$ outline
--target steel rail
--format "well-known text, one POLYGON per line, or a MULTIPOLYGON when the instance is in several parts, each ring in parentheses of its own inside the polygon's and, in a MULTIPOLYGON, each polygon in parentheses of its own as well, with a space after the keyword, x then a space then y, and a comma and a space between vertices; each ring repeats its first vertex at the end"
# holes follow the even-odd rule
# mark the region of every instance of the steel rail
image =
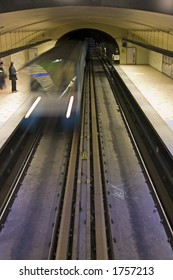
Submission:
MULTIPOLYGON (((99 136, 98 138, 99 142, 100 156, 100 160, 102 171, 102 184, 103 188, 104 204, 105 210, 106 230, 108 247, 108 258, 111 259, 115 259, 116 253, 115 244, 115 239, 113 236, 112 225, 111 212, 111 208, 109 202, 109 192, 107 189, 108 180, 107 175, 107 167, 105 161, 106 160, 105 149, 103 139, 103 129, 101 123, 101 117, 98 117, 98 128, 99 136)), ((95 96, 96 100, 96 104, 99 104, 99 90, 96 89, 96 93, 95 96)), ((97 107, 97 111, 99 114, 99 108, 100 106, 97 107)), ((96 68, 97 70, 97 64, 98 66, 99 59, 97 61, 96 68)))
POLYGON ((55 209, 56 213, 53 225, 53 229, 51 238, 50 243, 48 256, 48 260, 52 260, 55 259, 55 255, 58 237, 58 230, 60 225, 61 215, 63 205, 63 201, 65 190, 66 178, 66 174, 68 165, 67 158, 69 157, 69 153, 70 153, 69 149, 66 149, 66 153, 67 153, 64 157, 64 162, 62 166, 63 166, 61 174, 60 189, 57 195, 57 202, 56 207, 55 209))
POLYGON ((90 74, 90 78, 91 104, 91 110, 92 136, 93 158, 93 163, 94 185, 94 200, 95 228, 96 250, 96 259, 108 259, 107 243, 106 230, 105 218, 104 209, 103 195, 102 182, 101 170, 100 161, 99 148, 98 137, 97 120, 96 111, 96 107, 95 102, 96 104, 95 95, 94 79, 93 75, 90 74))
MULTIPOLYGON (((90 165, 90 160, 87 160, 86 169, 87 174, 86 183, 86 232, 87 236, 86 243, 86 259, 91 259, 91 201, 91 190, 90 192, 91 185, 91 181, 90 176, 91 178, 90 165)), ((87 126, 88 135, 85 135, 86 139, 86 148, 88 152, 88 156, 90 159, 90 141, 91 137, 90 124, 90 95, 86 95, 86 111, 88 112, 86 118, 85 126, 87 126)), ((87 91, 89 94, 89 83, 87 83, 88 87, 87 91)), ((88 78, 89 80, 89 75, 88 78)))
POLYGON ((75 211, 74 223, 73 236, 72 259, 91 259, 91 232, 90 209, 90 139, 89 134, 90 136, 89 116, 90 112, 89 107, 89 98, 88 71, 86 71, 85 78, 85 86, 83 98, 81 130, 80 142, 79 155, 78 169, 77 186, 76 194, 75 211))
POLYGON ((76 164, 78 148, 79 136, 79 131, 78 124, 77 122, 73 135, 72 144, 69 162, 69 168, 68 170, 66 183, 65 190, 64 200, 61 219, 59 232, 58 237, 58 241, 55 258, 57 260, 65 260, 69 258, 68 253, 69 255, 69 242, 70 238, 71 222, 72 211, 73 199, 74 189, 76 164))

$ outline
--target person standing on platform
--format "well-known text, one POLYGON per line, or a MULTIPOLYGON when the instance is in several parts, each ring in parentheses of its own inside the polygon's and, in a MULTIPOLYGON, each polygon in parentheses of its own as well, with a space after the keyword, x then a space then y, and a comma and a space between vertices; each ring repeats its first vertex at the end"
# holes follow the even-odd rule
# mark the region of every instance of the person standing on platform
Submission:
POLYGON ((17 72, 14 66, 14 62, 11 62, 9 69, 9 79, 11 80, 12 86, 12 92, 17 92, 18 90, 16 88, 16 80, 18 79, 17 76, 17 72))
POLYGON ((0 89, 4 89, 5 85, 5 81, 6 75, 5 71, 3 67, 3 63, 4 62, 0 61, 0 89))

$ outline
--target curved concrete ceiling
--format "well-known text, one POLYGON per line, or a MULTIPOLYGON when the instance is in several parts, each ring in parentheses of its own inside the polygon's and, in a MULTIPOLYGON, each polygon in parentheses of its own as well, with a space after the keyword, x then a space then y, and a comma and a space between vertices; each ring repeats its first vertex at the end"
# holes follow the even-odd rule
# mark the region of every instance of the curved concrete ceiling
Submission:
POLYGON ((172 0, 137 0, 82 0, 31 0, 27 0, 23 1, 19 0, 1 0, 0 13, 2 12, 6 12, 19 10, 23 10, 36 8, 51 7, 73 6, 77 6, 106 7, 114 7, 131 9, 148 11, 168 14, 173 15, 173 4, 172 0))
POLYGON ((107 32, 111 35, 113 35, 117 29, 122 31, 141 30, 159 30, 173 34, 173 17, 170 15, 173 14, 173 0, 136 0, 130 1, 126 0, 116 1, 103 1, 93 0, 89 1, 61 0, 46 0, 24 1, 14 0, 11 4, 11 0, 1 0, 0 17, 0 33, 4 34, 8 32, 32 30, 46 32, 52 37, 60 37, 67 32, 81 28, 90 28, 99 29, 107 32), (163 14, 160 13, 162 10, 163 14))

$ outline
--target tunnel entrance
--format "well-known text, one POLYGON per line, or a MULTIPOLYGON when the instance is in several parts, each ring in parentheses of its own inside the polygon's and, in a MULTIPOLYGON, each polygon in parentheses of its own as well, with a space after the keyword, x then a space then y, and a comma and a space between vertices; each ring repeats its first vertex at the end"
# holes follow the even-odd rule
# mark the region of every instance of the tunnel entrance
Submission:
MULTIPOLYGON (((96 46, 102 49, 111 60, 114 56, 115 55, 118 57, 120 53, 119 52, 119 47, 116 41, 113 37, 106 33, 102 31, 95 29, 90 29, 86 28, 84 29, 78 29, 67 33, 60 38, 57 43, 69 39, 78 39, 76 40, 82 39, 89 38, 94 41, 95 41, 96 46)), ((119 60, 117 60, 117 63, 119 63, 119 60)))

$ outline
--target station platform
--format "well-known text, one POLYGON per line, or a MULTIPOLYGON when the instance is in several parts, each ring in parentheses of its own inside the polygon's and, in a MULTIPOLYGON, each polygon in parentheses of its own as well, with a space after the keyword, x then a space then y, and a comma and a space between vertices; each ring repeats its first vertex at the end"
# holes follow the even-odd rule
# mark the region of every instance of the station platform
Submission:
POLYGON ((121 68, 126 74, 129 78, 155 110, 167 124, 173 131, 173 79, 170 77, 160 72, 149 66, 145 65, 122 65, 121 68))
MULTIPOLYGON (((158 132, 172 154, 173 154, 173 95, 172 91, 173 87, 173 79, 147 65, 119 65, 115 67, 126 83, 130 90, 144 110, 155 128, 158 132)), ((0 91, 0 149, 23 117, 24 117, 29 108, 31 103, 30 99, 31 99, 29 92, 29 82, 27 76, 23 71, 19 71, 18 76, 17 87, 19 91, 15 93, 11 93, 11 82, 6 78, 6 88, 0 91)))
POLYGON ((7 139, 8 139, 27 112, 29 109, 31 105, 31 98, 29 92, 29 82, 26 74, 20 72, 16 75, 18 76, 17 85, 18 92, 13 92, 12 94, 11 87, 11 81, 7 78, 6 77, 5 88, 2 90, 0 90, 0 149, 5 143, 7 139))
POLYGON ((116 69, 128 88, 139 105, 151 123, 166 146, 172 156, 173 154, 173 96, 172 92, 173 84, 173 79, 157 70, 147 65, 123 65, 119 66, 115 66, 116 69))

